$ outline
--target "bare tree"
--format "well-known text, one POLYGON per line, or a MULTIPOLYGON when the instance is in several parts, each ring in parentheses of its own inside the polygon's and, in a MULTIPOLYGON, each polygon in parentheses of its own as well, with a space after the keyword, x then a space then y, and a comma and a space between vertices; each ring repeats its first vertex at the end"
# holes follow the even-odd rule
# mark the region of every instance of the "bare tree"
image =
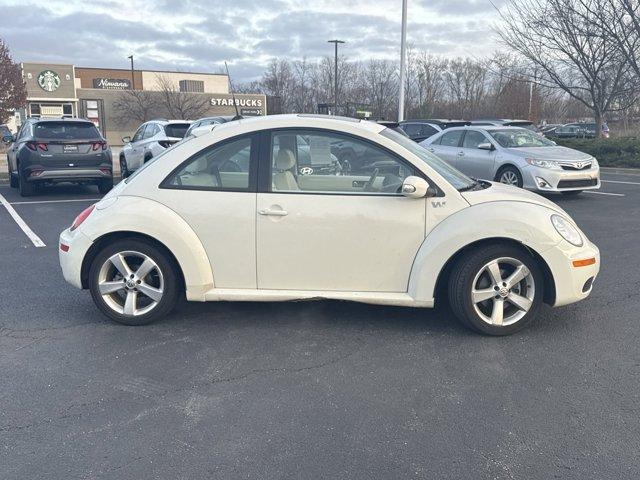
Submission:
POLYGON ((113 103, 113 108, 115 116, 118 120, 128 123, 134 120, 138 123, 143 123, 153 118, 160 116, 160 109, 157 92, 138 90, 124 90, 113 103))
POLYGON ((156 75, 156 80, 160 93, 160 97, 159 102, 170 118, 183 120, 196 119, 203 116, 208 110, 210 105, 208 97, 193 93, 183 92, 179 90, 171 79, 162 75, 156 75))
POLYGON ((26 105, 26 90, 19 65, 13 62, 8 47, 1 38, 0 40, 0 123, 4 123, 12 115, 13 111, 26 105))
POLYGON ((538 82, 560 88, 591 111, 597 124, 596 133, 600 135, 604 115, 609 112, 630 87, 626 81, 629 71, 629 63, 619 55, 619 50, 610 37, 606 35, 597 27, 598 19, 594 17, 599 0, 511 0, 501 12, 503 24, 495 28, 504 43, 540 69, 542 75, 538 82))

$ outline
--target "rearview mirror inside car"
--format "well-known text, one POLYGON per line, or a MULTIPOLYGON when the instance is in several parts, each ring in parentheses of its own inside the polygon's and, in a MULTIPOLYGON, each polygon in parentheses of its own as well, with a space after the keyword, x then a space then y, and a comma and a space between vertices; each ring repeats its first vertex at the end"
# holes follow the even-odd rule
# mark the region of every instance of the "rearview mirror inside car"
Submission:
POLYGON ((126 136, 122 138, 123 145, 124 144, 126 144, 131 142, 131 138, 130 136, 126 136))
POLYGON ((495 149, 494 145, 493 144, 489 142, 484 142, 486 143, 480 143, 477 147, 478 149, 487 150, 491 151, 495 149))
POLYGON ((421 177, 413 176, 407 176, 402 184, 402 188, 401 190, 403 195, 409 198, 422 198, 426 196, 431 188, 427 181, 421 177))

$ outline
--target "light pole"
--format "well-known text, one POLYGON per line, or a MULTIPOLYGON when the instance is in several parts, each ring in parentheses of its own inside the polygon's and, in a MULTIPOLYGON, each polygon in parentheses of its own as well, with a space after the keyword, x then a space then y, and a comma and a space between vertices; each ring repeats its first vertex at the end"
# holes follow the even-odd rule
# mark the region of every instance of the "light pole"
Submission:
POLYGON ((129 58, 131 62, 131 76, 132 86, 132 90, 135 90, 134 68, 134 59, 133 55, 131 55, 126 58, 129 58))
POLYGON ((408 0, 402 0, 402 15, 401 38, 401 47, 400 70, 399 100, 398 122, 405 120, 404 119, 405 90, 406 62, 406 38, 407 16, 407 4, 408 0))
POLYGON ((335 49, 335 53, 334 76, 334 109, 333 114, 337 116, 338 100, 338 44, 343 44, 346 42, 340 40, 334 39, 336 40, 329 40, 328 43, 334 43, 335 49))

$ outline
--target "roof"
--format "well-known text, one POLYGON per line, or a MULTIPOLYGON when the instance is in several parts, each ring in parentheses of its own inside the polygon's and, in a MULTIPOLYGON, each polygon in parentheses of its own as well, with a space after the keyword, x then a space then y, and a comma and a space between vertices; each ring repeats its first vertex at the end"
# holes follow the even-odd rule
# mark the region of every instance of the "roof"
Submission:
POLYGON ((375 122, 348 117, 336 116, 317 114, 283 114, 281 115, 273 115, 244 118, 238 121, 244 124, 254 124, 258 128, 262 127, 262 123, 266 129, 276 124, 291 123, 290 126, 313 127, 315 123, 319 127, 325 127, 330 123, 338 129, 341 126, 349 125, 350 126, 377 133, 381 131, 386 127, 375 122))
POLYGON ((86 119, 79 118, 75 117, 29 117, 29 120, 40 123, 45 122, 59 122, 61 121, 73 123, 73 122, 84 123, 93 123, 86 119))
POLYGON ((496 130, 509 130, 511 129, 516 130, 520 130, 523 128, 517 126, 495 125, 467 125, 469 126, 450 127, 444 131, 447 132, 457 130, 463 130, 470 129, 491 131, 496 130))

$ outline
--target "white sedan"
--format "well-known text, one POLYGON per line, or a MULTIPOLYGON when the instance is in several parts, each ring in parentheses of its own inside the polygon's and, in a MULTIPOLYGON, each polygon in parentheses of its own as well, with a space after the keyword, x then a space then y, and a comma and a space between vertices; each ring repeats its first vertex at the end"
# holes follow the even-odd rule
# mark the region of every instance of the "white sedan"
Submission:
POLYGON ((168 313, 182 294, 190 301, 279 301, 322 298, 427 308, 448 300, 456 316, 466 325, 485 334, 502 335, 518 331, 534 318, 542 302, 559 307, 588 297, 600 265, 599 251, 561 208, 536 194, 507 185, 472 180, 399 133, 372 122, 316 115, 284 115, 246 119, 221 125, 211 132, 179 143, 151 161, 78 216, 60 236, 60 261, 65 279, 78 288, 89 289, 98 308, 113 320, 130 325, 142 325, 168 313), (350 143, 359 152, 358 169, 326 169, 333 159, 332 148, 350 143))

